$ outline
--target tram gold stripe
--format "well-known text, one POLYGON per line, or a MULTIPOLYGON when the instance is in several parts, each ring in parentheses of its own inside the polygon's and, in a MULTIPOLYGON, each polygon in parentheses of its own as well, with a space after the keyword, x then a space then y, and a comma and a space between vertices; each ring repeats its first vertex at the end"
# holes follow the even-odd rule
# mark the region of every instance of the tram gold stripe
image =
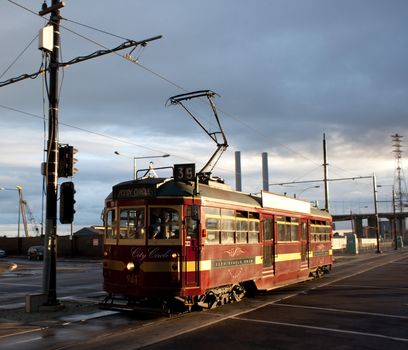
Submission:
POLYGON ((177 262, 168 261, 158 262, 148 262, 145 261, 140 265, 140 269, 144 272, 178 272, 178 270, 179 266, 177 262))
POLYGON ((103 267, 107 269, 119 271, 121 271, 125 270, 126 266, 124 262, 122 261, 114 260, 110 260, 104 259, 103 262, 103 267))
MULTIPOLYGON (((143 272, 179 272, 180 265, 175 261, 145 261, 141 263, 140 268, 143 272)), ((124 262, 116 260, 109 260, 105 259, 107 260, 103 260, 103 267, 107 269, 118 271, 122 271, 126 269, 126 265, 124 262)), ((199 262, 199 271, 208 271, 212 270, 212 262, 216 260, 203 260, 199 262)), ((184 271, 188 272, 192 272, 197 271, 197 261, 188 261, 183 263, 184 271)), ((263 256, 255 256, 255 264, 259 265, 263 264, 263 256)), ((300 260, 300 254, 299 257, 300 260)))
POLYGON ((298 251, 298 253, 293 253, 281 254, 277 254, 275 257, 275 261, 278 262, 288 261, 295 260, 299 260, 301 259, 301 255, 298 251))

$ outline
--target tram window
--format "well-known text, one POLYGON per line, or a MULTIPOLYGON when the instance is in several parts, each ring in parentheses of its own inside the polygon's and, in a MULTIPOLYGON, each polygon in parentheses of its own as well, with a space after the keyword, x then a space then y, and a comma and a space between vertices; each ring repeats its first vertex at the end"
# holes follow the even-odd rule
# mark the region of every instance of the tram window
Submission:
POLYGON ((178 210, 171 208, 163 207, 158 208, 150 208, 149 233, 149 239, 178 239, 180 230, 179 218, 179 214, 178 210))
POLYGON ((290 225, 291 235, 290 240, 293 241, 298 241, 299 239, 298 226, 299 228, 298 224, 291 223, 293 224, 290 225))
POLYGON ((187 234, 187 238, 190 239, 197 239, 198 235, 198 220, 196 219, 197 215, 193 216, 192 208, 187 206, 186 211, 186 220, 187 234))
MULTIPOLYGON (((235 219, 233 218, 226 218, 222 217, 221 222, 221 243, 226 244, 232 244, 234 243, 235 229, 235 219)), ((234 213, 232 210, 232 214, 234 213)))
POLYGON ((307 226, 305 222, 302 222, 300 227, 301 231, 301 239, 304 241, 308 240, 307 239, 307 226))
POLYGON ((286 227, 285 223, 280 222, 279 221, 277 225, 278 227, 278 241, 285 241, 285 233, 286 227))
POLYGON ((249 220, 245 219, 238 218, 236 222, 237 230, 238 231, 243 231, 247 232, 248 230, 248 221, 249 220))
POLYGON ((257 221, 253 220, 249 220, 248 242, 249 243, 258 243, 259 241, 259 220, 257 221))
POLYGON ((265 241, 268 240, 272 240, 273 238, 273 224, 272 219, 263 219, 263 238, 265 241))
POLYGON ((234 238, 235 232, 227 232, 223 231, 222 233, 221 231, 221 243, 224 244, 233 244, 234 242, 234 238))
POLYGON ((218 218, 207 217, 206 220, 206 226, 207 232, 206 243, 211 244, 217 244, 221 241, 219 241, 220 235, 220 219, 218 218))
POLYGON ((116 239, 116 232, 115 223, 116 225, 115 216, 115 210, 109 210, 106 215, 105 232, 105 238, 108 239, 116 239))
POLYGON ((259 241, 259 232, 248 232, 248 243, 258 243, 259 241))
POLYGON ((145 235, 145 215, 144 208, 122 208, 120 211, 120 234, 119 238, 124 239, 144 239, 145 235))
POLYGON ((206 243, 209 244, 219 244, 220 240, 219 241, 220 236, 220 232, 218 231, 209 231, 207 228, 207 232, 206 243))
POLYGON ((236 211, 235 215, 236 219, 236 243, 240 244, 244 244, 248 242, 248 213, 246 212, 240 211, 236 211))
POLYGON ((204 209, 206 216, 205 225, 207 233, 206 239, 206 243, 209 244, 219 244, 220 242, 221 219, 220 214, 220 208, 206 207, 204 209))
POLYGON ((248 239, 248 243, 258 243, 259 241, 259 215, 260 214, 256 213, 249 212, 249 224, 248 239))
POLYGON ((247 232, 237 231, 236 234, 236 243, 247 243, 247 232))
POLYGON ((220 230, 220 219, 216 218, 207 217, 206 220, 206 226, 207 230, 220 230))

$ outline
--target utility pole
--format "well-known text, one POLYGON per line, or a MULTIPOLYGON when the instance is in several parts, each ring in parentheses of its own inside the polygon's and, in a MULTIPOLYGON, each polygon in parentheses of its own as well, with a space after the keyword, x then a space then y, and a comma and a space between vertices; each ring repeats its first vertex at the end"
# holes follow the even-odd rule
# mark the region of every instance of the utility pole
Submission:
POLYGON ((324 185, 325 201, 325 205, 324 209, 328 212, 329 212, 329 197, 328 178, 328 171, 327 154, 326 143, 325 132, 323 135, 323 155, 324 179, 324 185))
POLYGON ((53 49, 50 55, 49 86, 49 120, 47 150, 47 159, 45 172, 46 182, 46 215, 44 245, 45 249, 44 260, 43 283, 43 293, 45 294, 47 306, 55 306, 59 305, 56 292, 56 245, 55 245, 57 234, 57 201, 58 179, 58 119, 59 97, 59 67, 60 39, 60 8, 64 7, 64 3, 57 0, 53 0, 49 8, 44 2, 42 10, 38 13, 42 16, 50 13, 50 24, 53 28, 53 49))
MULTIPOLYGON (((50 8, 47 4, 45 0, 39 13, 40 17, 50 14, 50 19, 47 28, 47 35, 43 35, 40 49, 45 50, 49 56, 49 66, 31 74, 23 74, 17 77, 0 82, 0 88, 26 79, 36 79, 41 73, 49 74, 49 85, 48 89, 49 107, 47 151, 46 164, 42 169, 46 184, 46 214, 44 238, 44 245, 45 249, 44 256, 43 279, 43 293, 45 300, 45 306, 56 307, 60 305, 56 293, 56 254, 57 220, 58 165, 59 160, 58 127, 59 93, 59 68, 68 66, 108 54, 114 53, 121 50, 133 48, 130 52, 122 57, 134 63, 137 61, 130 55, 138 45, 145 47, 150 42, 161 38, 161 36, 157 36, 139 41, 129 40, 112 49, 105 49, 96 51, 88 55, 77 57, 67 62, 59 62, 60 48, 60 11, 65 5, 61 0, 52 0, 50 8), (48 28, 50 28, 51 33, 48 33, 48 28), (48 34, 52 35, 51 39, 48 34)), ((65 174, 59 177, 67 177, 65 174)))

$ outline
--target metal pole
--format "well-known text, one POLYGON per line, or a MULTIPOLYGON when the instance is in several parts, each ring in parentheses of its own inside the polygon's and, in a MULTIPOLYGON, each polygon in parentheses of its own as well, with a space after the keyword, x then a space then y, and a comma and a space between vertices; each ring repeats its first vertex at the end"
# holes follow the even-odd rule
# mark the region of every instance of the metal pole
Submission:
POLYGON ((48 139, 47 144, 46 181, 46 218, 44 243, 45 249, 44 260, 43 283, 43 291, 47 298, 46 305, 51 306, 59 305, 56 294, 56 247, 55 242, 57 234, 57 200, 58 178, 58 118, 59 96, 59 84, 58 80, 59 64, 60 32, 59 34, 60 13, 59 8, 63 6, 59 0, 52 0, 50 22, 53 27, 53 50, 50 56, 49 117, 48 139))
POLYGON ((397 220, 396 216, 395 197, 395 190, 393 185, 392 188, 392 197, 393 215, 393 220, 392 229, 394 232, 394 240, 395 248, 393 249, 397 250, 398 249, 397 234, 397 220))
POLYGON ((134 176, 133 177, 135 181, 137 178, 137 161, 136 157, 133 157, 133 172, 134 176))
POLYGON ((379 221, 377 205, 377 191, 376 178, 374 174, 373 175, 372 177, 373 181, 373 186, 374 200, 374 204, 375 222, 376 222, 375 226, 376 234, 377 248, 376 253, 381 253, 380 247, 379 234, 379 221))
POLYGON ((263 190, 265 191, 269 191, 269 181, 268 176, 269 178, 268 169, 268 154, 267 152, 263 152, 262 155, 262 170, 263 186, 263 190))
POLYGON ((20 234, 21 218, 21 213, 22 197, 21 188, 17 186, 18 193, 19 197, 18 212, 18 233, 18 239, 20 238, 20 234))
POLYGON ((241 162, 241 153, 240 151, 236 151, 235 154, 235 183, 236 191, 242 191, 242 181, 241 162))
POLYGON ((325 200, 325 204, 324 208, 328 213, 329 209, 329 197, 328 178, 328 169, 327 156, 326 141, 325 134, 323 134, 323 156, 324 164, 323 162, 324 172, 324 186, 325 200))

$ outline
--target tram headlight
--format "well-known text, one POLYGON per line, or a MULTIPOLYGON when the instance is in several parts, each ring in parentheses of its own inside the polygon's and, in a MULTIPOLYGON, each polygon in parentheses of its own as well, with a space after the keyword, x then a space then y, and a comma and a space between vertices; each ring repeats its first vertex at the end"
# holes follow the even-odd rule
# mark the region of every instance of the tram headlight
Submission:
POLYGON ((178 255, 176 252, 173 252, 171 255, 172 258, 175 259, 179 256, 178 255))
POLYGON ((127 267, 128 272, 129 271, 133 271, 135 268, 135 266, 133 262, 129 262, 126 267, 127 267))

